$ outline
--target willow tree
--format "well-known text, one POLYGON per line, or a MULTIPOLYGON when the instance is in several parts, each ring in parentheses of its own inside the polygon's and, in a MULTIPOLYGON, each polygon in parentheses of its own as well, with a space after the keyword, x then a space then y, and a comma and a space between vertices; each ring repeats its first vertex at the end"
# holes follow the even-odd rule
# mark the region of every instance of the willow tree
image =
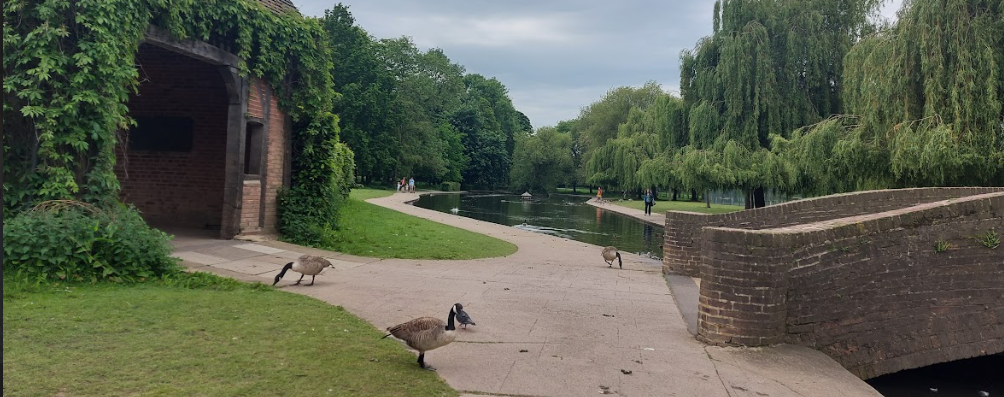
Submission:
POLYGON ((542 127, 533 135, 517 136, 510 181, 510 186, 515 192, 523 191, 540 192, 548 194, 556 189, 571 169, 573 163, 571 148, 573 144, 571 135, 559 132, 555 127, 542 127))
MULTIPOLYGON (((745 148, 750 155, 770 146, 770 134, 787 135, 787 132, 842 112, 841 98, 844 56, 862 35, 870 32, 869 16, 873 14, 882 0, 720 0, 715 4, 713 35, 701 40, 693 51, 684 51, 681 57, 681 90, 688 107, 691 144, 698 150, 722 150, 730 140, 745 148)), ((776 186, 761 185, 754 188, 754 207, 764 206, 763 188, 776 186)), ((760 175, 755 178, 763 181, 780 180, 779 175, 760 175)), ((724 171, 741 177, 748 169, 732 169, 724 171)), ((761 171, 770 171, 778 167, 761 167, 761 171)), ((744 177, 718 180, 748 180, 744 177)))
POLYGON ((595 178, 588 170, 588 165, 593 155, 611 141, 618 138, 618 130, 621 124, 626 122, 632 108, 646 110, 655 103, 656 99, 665 94, 657 83, 649 82, 641 87, 618 87, 607 92, 602 99, 589 105, 581 111, 575 125, 581 135, 580 140, 584 149, 581 163, 587 180, 609 180, 603 184, 609 186, 616 178, 595 178))
POLYGON ((791 140, 780 139, 777 151, 787 158, 796 172, 797 183, 801 190, 823 193, 869 188, 966 185, 1004 186, 1004 4, 997 0, 916 0, 905 5, 895 26, 863 40, 852 49, 846 58, 844 102, 849 115, 824 122, 793 135, 791 140))
POLYGON ((687 110, 684 102, 681 98, 666 94, 658 98, 653 106, 649 111, 652 115, 653 128, 658 137, 658 150, 656 154, 642 161, 636 173, 639 183, 654 190, 659 189, 670 189, 672 193, 672 200, 675 201, 682 183, 674 177, 672 171, 676 164, 675 159, 681 149, 689 143, 689 134, 687 110))

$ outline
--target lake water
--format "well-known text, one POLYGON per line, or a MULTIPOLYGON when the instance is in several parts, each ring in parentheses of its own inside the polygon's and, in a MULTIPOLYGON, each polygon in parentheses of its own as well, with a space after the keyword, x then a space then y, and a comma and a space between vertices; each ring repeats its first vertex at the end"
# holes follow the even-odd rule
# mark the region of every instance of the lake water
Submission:
POLYGON ((456 194, 424 195, 414 204, 420 207, 494 223, 511 226, 521 229, 570 239, 600 246, 612 245, 623 251, 658 259, 662 258, 663 228, 620 214, 599 209, 587 204, 589 196, 554 195, 526 200, 517 195, 464 193, 456 194))
POLYGON ((1004 354, 996 354, 903 371, 868 380, 867 382, 886 397, 981 397, 985 394, 990 397, 1004 397, 1004 354))

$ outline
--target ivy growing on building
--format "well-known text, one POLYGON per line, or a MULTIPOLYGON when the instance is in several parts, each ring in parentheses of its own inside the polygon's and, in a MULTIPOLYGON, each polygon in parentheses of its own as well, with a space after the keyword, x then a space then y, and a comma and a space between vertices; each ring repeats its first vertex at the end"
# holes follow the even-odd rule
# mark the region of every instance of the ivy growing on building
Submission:
POLYGON ((336 94, 332 85, 330 53, 325 34, 318 21, 293 13, 277 14, 250 0, 8 0, 3 3, 4 78, 3 123, 4 166, 3 197, 5 218, 39 202, 56 199, 72 199, 104 205, 116 202, 120 187, 113 170, 118 131, 129 127, 128 98, 139 86, 135 57, 146 30, 152 25, 166 29, 177 39, 189 38, 224 44, 243 61, 239 66, 243 75, 263 78, 270 83, 280 99, 280 105, 293 119, 292 185, 280 199, 280 232, 298 242, 313 242, 337 220, 337 206, 346 193, 352 170, 352 153, 338 141, 338 119, 331 111, 336 94))

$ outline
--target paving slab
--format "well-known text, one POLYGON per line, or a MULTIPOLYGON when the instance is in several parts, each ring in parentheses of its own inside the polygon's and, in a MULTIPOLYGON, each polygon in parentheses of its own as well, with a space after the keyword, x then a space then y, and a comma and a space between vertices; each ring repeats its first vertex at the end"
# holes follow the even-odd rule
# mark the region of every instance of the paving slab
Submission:
POLYGON ((248 243, 246 244, 238 244, 233 247, 238 248, 252 251, 267 254, 274 254, 286 251, 285 250, 254 243, 248 243))
POLYGON ((193 251, 175 251, 171 256, 187 261, 202 265, 211 265, 224 263, 229 261, 229 259, 211 255, 209 255, 193 251))
MULTIPOLYGON (((413 194, 400 193, 368 201, 390 209, 516 243, 520 250, 508 257, 455 261, 364 258, 273 241, 205 243, 186 238, 176 254, 186 257, 186 264, 240 279, 270 283, 284 262, 303 253, 327 257, 336 266, 317 276, 315 286, 279 284, 281 290, 310 296, 342 307, 381 329, 421 316, 446 317, 452 303, 461 303, 478 324, 458 331, 457 342, 427 353, 427 361, 439 369, 438 374, 464 396, 580 396, 604 393, 625 396, 760 396, 816 396, 815 389, 837 391, 843 396, 876 396, 880 395, 823 354, 799 347, 748 350, 733 350, 704 346, 689 331, 675 297, 662 276, 660 262, 630 254, 623 254, 624 270, 608 268, 600 256, 601 247, 406 205, 417 196, 413 194)), ((397 343, 387 339, 373 343, 397 343)))
MULTIPOLYGON (((214 267, 252 275, 259 275, 272 272, 278 273, 277 270, 281 265, 257 259, 239 259, 213 265, 214 267)), ((287 278, 292 275, 287 274, 287 278)))

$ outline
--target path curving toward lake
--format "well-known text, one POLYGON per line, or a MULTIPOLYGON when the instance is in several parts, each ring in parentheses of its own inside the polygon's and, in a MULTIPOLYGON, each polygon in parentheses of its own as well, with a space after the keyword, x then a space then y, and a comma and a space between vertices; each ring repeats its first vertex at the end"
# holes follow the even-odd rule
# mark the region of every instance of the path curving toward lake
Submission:
MULTIPOLYGON (((453 261, 362 258, 271 241, 260 242, 178 239, 176 252, 190 267, 244 279, 270 283, 282 264, 303 252, 328 256, 335 266, 318 277, 314 287, 280 285, 286 291, 308 295, 343 307, 381 329, 421 316, 445 317, 452 303, 461 303, 478 324, 458 331, 457 342, 426 354, 426 362, 438 368, 438 374, 463 395, 530 396, 585 396, 605 393, 628 396, 880 396, 877 392, 821 353, 806 348, 736 349, 704 346, 692 337, 662 276, 660 262, 625 253, 623 270, 608 267, 600 257, 601 247, 407 205, 416 194, 400 193, 367 201, 380 206, 512 242, 520 249, 508 257, 453 261)), ((386 339, 373 343, 397 343, 386 339)))

